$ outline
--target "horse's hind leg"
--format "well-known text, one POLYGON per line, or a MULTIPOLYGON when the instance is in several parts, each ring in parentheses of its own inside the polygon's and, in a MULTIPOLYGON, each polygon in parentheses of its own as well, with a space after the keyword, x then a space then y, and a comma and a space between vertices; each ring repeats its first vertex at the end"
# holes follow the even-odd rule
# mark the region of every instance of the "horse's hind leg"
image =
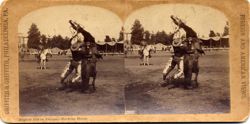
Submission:
POLYGON ((194 76, 195 87, 196 89, 199 85, 198 80, 199 68, 198 66, 197 69, 195 71, 195 78, 194 76))
POLYGON ((91 70, 92 68, 92 75, 90 75, 94 78, 93 79, 92 83, 93 91, 96 91, 95 82, 97 73, 96 68, 96 64, 95 63, 93 64, 91 70))
POLYGON ((92 83, 93 91, 96 91, 95 82, 96 76, 94 76, 93 79, 92 83))
POLYGON ((43 67, 43 60, 40 60, 40 68, 42 71, 43 67))
POLYGON ((143 55, 143 65, 146 66, 147 62, 147 56, 143 55))
POLYGON ((198 60, 196 60, 194 64, 196 64, 194 66, 195 68, 194 69, 195 75, 194 80, 196 89, 199 85, 198 83, 198 79, 199 69, 198 60))
POLYGON ((189 87, 190 87, 192 83, 191 84, 192 80, 192 70, 193 66, 192 59, 190 62, 190 56, 186 56, 186 58, 184 60, 184 76, 185 78, 184 89, 189 89, 189 87))
POLYGON ((195 75, 195 79, 194 80, 196 89, 199 85, 198 82, 198 72, 196 72, 195 75))

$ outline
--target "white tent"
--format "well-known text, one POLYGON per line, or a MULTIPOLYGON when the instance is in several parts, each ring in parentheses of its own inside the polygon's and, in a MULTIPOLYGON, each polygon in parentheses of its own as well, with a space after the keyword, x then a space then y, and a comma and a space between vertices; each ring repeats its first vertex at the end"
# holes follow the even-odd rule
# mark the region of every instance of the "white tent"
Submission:
POLYGON ((155 49, 159 51, 159 50, 163 50, 163 49, 167 48, 167 46, 161 43, 158 43, 154 45, 155 49))

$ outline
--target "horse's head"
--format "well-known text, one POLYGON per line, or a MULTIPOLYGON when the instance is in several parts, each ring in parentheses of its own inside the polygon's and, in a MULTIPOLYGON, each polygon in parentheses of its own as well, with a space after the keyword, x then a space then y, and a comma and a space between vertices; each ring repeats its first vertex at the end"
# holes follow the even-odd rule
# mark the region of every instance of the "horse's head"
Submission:
POLYGON ((148 51, 150 51, 154 50, 154 46, 152 45, 148 45, 144 48, 148 51))
POLYGON ((205 53, 202 49, 201 43, 200 39, 196 38, 189 38, 184 41, 185 43, 185 48, 186 46, 187 50, 194 51, 196 53, 205 54, 205 53))
POLYGON ((43 49, 41 52, 41 54, 47 55, 49 51, 49 49, 43 49))

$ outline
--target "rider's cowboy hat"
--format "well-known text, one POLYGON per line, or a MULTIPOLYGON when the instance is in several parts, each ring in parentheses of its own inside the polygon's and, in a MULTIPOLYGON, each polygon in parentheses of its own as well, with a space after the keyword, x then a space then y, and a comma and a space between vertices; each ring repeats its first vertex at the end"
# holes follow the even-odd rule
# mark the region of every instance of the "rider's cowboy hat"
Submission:
POLYGON ((72 51, 76 51, 84 44, 81 42, 75 42, 77 43, 72 44, 70 48, 72 51))

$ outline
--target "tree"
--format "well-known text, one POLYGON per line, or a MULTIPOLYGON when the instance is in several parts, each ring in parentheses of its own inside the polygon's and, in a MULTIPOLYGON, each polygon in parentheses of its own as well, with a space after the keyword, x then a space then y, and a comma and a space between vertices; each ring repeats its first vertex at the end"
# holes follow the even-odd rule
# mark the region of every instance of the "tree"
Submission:
POLYGON ((28 43, 27 44, 29 48, 39 49, 39 47, 38 47, 41 43, 40 44, 40 39, 41 35, 39 30, 36 24, 32 23, 30 28, 28 32, 28 43))
POLYGON ((114 38, 112 38, 112 42, 116 42, 116 39, 114 38))
POLYGON ((51 45, 48 47, 52 48, 57 47, 57 48, 65 50, 65 49, 69 49, 71 44, 70 42, 70 38, 66 37, 67 38, 64 38, 60 35, 56 35, 58 36, 53 36, 51 40, 50 38, 48 45, 49 44, 51 45))
POLYGON ((147 42, 151 41, 150 40, 150 35, 151 35, 149 31, 146 30, 144 33, 144 37, 145 35, 144 40, 147 42))
POLYGON ((132 30, 131 35, 131 43, 134 44, 140 44, 143 39, 143 35, 144 29, 141 24, 139 20, 135 20, 135 21, 132 28, 130 29, 132 30))
POLYGON ((152 43, 156 42, 156 34, 151 33, 153 34, 151 34, 150 42, 152 43))
POLYGON ((40 40, 40 44, 45 48, 47 48, 48 47, 47 42, 47 37, 43 34, 42 33, 40 40))
POLYGON ((220 37, 222 35, 218 32, 217 31, 216 36, 220 37))
POLYGON ((215 37, 216 35, 214 31, 212 30, 210 30, 209 37, 215 37))
POLYGON ((112 41, 109 35, 106 35, 106 36, 104 40, 106 42, 111 42, 112 41))
POLYGON ((229 26, 227 21, 225 28, 224 26, 224 31, 222 35, 222 36, 226 36, 229 35, 229 26))
POLYGON ((121 32, 120 30, 118 41, 123 41, 124 39, 124 28, 122 26, 121 32))
POLYGON ((165 31, 158 31, 155 36, 155 40, 154 43, 159 43, 166 44, 168 39, 169 39, 168 36, 165 31))

